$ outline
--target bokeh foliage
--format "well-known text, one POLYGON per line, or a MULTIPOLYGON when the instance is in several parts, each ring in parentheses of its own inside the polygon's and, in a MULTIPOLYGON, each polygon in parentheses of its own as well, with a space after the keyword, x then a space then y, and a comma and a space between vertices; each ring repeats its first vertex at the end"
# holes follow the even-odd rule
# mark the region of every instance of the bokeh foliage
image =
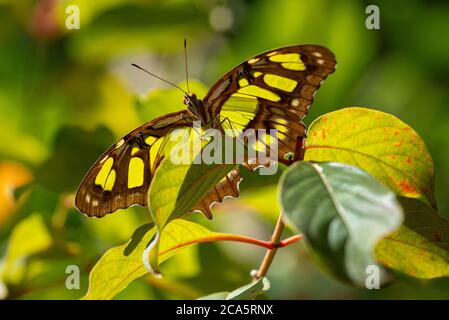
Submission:
MULTIPOLYGON (((396 115, 414 128, 423 138, 435 162, 436 176, 435 191, 440 215, 449 217, 449 142, 448 79, 449 65, 449 43, 441 36, 449 32, 449 5, 441 0, 430 5, 424 1, 377 1, 381 11, 381 30, 365 29, 365 11, 368 1, 323 0, 235 1, 201 0, 139 1, 135 0, 63 1, 1 0, 0 5, 0 160, 0 253, 4 258, 12 244, 27 251, 20 257, 16 271, 3 278, 8 288, 10 298, 80 298, 86 293, 88 272, 107 248, 125 243, 137 227, 150 221, 147 211, 138 207, 124 210, 99 220, 86 219, 73 208, 73 193, 92 162, 112 143, 142 123, 162 114, 182 109, 182 93, 167 89, 164 84, 131 67, 130 62, 139 63, 185 88, 182 41, 186 35, 189 45, 189 71, 191 78, 198 80, 190 86, 200 96, 223 73, 249 56, 279 46, 298 43, 314 43, 328 46, 337 56, 338 68, 319 91, 306 119, 307 123, 324 113, 352 105, 371 107, 396 115), (78 30, 65 30, 65 7, 69 4, 79 4, 82 27, 78 30), (80 266, 82 279, 80 290, 67 290, 65 286, 65 267, 71 264, 80 266), (217 6, 226 6, 233 14, 232 24, 223 29, 213 13, 217 6)), ((230 291, 248 282, 248 271, 259 264, 263 251, 245 244, 207 244, 167 261, 162 268, 170 271, 170 276, 162 279, 147 277, 134 282, 116 298, 194 298, 216 291, 230 291)), ((369 292, 344 286, 320 272, 310 260, 302 245, 295 245, 280 252, 269 274, 271 288, 266 295, 272 298, 449 298, 449 280, 421 281, 398 275, 400 281, 381 291, 369 292)), ((228 201, 216 210, 212 223, 192 215, 213 230, 246 234, 260 238, 268 238, 278 211, 276 191, 277 176, 267 178, 245 173, 241 199, 228 201)))

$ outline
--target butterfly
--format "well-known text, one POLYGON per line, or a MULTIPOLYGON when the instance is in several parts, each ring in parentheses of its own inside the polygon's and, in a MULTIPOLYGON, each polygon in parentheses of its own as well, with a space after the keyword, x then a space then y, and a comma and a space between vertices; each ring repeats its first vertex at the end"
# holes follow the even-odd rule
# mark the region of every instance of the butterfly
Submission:
MULTIPOLYGON (((93 165, 84 178, 76 194, 75 203, 80 212, 93 217, 101 217, 116 210, 134 205, 147 206, 147 193, 153 177, 164 156, 162 151, 168 134, 178 128, 192 127, 193 121, 200 121, 205 128, 215 128, 236 130, 255 129, 276 129, 278 136, 278 162, 289 163, 288 157, 298 149, 298 142, 306 137, 306 127, 301 121, 306 114, 316 92, 325 78, 335 70, 336 60, 331 51, 324 47, 316 45, 295 45, 271 50, 248 59, 221 77, 210 89, 204 98, 200 100, 194 93, 185 93, 184 98, 185 110, 165 115, 150 121, 129 133, 108 149, 93 165)), ((215 186, 206 195, 191 211, 199 211, 209 218, 213 217, 210 208, 213 203, 220 202, 227 196, 237 197, 239 193, 238 184, 242 178, 237 166, 215 186)), ((244 163, 245 167, 253 168, 250 164, 244 163)))

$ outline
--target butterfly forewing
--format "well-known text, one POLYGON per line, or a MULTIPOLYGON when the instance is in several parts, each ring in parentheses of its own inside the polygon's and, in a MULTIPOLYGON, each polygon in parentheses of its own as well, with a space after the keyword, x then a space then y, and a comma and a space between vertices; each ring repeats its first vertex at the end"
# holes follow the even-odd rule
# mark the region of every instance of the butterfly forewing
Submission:
POLYGON ((259 129, 277 129, 279 161, 284 162, 284 157, 289 153, 294 153, 297 146, 298 139, 305 138, 306 127, 301 120, 307 113, 315 93, 324 79, 335 70, 336 62, 334 56, 327 48, 314 45, 298 45, 269 51, 249 59, 226 74, 211 88, 204 100, 206 106, 213 115, 219 115, 223 128, 233 130, 230 132, 240 132, 248 128, 259 129))
POLYGON ((99 158, 89 171, 83 180, 76 195, 75 202, 78 209, 89 216, 101 217, 118 209, 125 208, 135 204, 145 206, 147 205, 147 193, 154 173, 164 156, 164 147, 168 138, 168 133, 177 128, 184 127, 191 127, 192 121, 190 114, 185 110, 177 113, 169 114, 158 118, 144 125, 122 138, 99 158))

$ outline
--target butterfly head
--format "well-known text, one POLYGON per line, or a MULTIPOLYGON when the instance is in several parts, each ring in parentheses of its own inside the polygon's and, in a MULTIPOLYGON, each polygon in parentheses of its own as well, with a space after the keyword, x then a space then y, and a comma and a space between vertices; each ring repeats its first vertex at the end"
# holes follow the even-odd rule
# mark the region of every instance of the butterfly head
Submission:
POLYGON ((199 101, 194 93, 186 93, 184 96, 184 104, 189 107, 190 105, 194 104, 199 101))
POLYGON ((184 103, 187 107, 188 110, 196 117, 201 117, 200 106, 201 108, 201 102, 194 93, 189 93, 184 95, 184 103))

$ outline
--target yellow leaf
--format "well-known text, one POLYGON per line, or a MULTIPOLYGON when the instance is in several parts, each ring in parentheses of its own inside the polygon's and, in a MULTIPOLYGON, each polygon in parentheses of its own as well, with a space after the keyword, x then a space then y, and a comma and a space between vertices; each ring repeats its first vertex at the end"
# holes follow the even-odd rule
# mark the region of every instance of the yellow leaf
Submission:
POLYGON ((314 121, 309 128, 305 156, 305 161, 316 161, 320 162, 331 161, 341 162, 360 167, 391 188, 398 194, 402 196, 421 199, 436 207, 433 189, 434 179, 434 166, 431 156, 422 139, 412 128, 394 116, 377 110, 355 107, 351 107, 332 112, 322 116, 314 121))

